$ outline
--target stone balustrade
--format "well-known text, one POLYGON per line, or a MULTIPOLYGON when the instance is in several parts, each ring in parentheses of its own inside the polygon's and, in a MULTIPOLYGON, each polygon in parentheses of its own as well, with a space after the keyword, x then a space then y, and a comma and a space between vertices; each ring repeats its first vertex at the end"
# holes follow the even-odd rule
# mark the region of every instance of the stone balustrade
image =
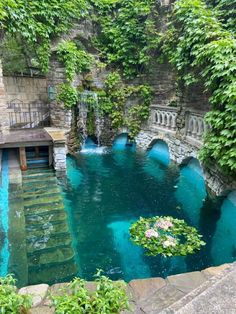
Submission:
POLYGON ((207 125, 204 120, 204 114, 202 113, 192 112, 188 112, 186 115, 186 126, 185 124, 186 130, 186 135, 196 139, 200 141, 203 135, 206 131, 207 129, 207 125))
POLYGON ((203 135, 207 129, 207 125, 204 119, 204 112, 196 112, 189 111, 181 112, 181 118, 179 108, 175 107, 169 107, 153 105, 151 107, 151 113, 149 122, 149 126, 155 129, 159 129, 164 130, 168 132, 173 132, 177 131, 177 122, 178 116, 180 120, 184 121, 184 133, 186 137, 191 138, 198 141, 201 141, 203 135))
POLYGON ((163 128, 171 131, 175 131, 177 126, 176 123, 178 113, 177 112, 177 108, 172 107, 156 106, 155 105, 151 107, 151 122, 150 120, 151 125, 161 128, 163 128))

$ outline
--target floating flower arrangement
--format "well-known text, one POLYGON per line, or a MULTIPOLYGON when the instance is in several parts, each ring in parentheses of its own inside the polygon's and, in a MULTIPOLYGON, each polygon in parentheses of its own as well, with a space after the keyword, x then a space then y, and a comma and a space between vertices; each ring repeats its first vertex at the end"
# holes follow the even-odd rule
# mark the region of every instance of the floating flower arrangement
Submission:
POLYGON ((160 216, 148 218, 141 218, 137 221, 131 225, 130 229, 131 239, 134 243, 142 247, 146 250, 146 254, 151 256, 155 256, 159 254, 166 256, 184 256, 188 254, 192 254, 201 249, 201 247, 206 244, 202 240, 202 236, 198 232, 196 228, 190 226, 183 220, 176 219, 167 215, 166 217, 160 216))

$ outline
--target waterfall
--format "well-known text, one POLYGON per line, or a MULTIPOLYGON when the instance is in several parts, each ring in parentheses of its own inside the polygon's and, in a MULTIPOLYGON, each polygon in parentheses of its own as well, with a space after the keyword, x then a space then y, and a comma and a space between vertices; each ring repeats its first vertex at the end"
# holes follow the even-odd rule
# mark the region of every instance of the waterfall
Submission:
POLYGON ((85 90, 80 95, 80 100, 78 105, 79 111, 79 125, 81 126, 82 130, 83 141, 85 142, 87 138, 88 134, 87 133, 87 118, 89 110, 94 110, 95 118, 95 122, 96 132, 97 133, 93 135, 96 135, 98 143, 98 146, 100 146, 101 127, 102 121, 99 108, 98 100, 98 96, 96 92, 85 90))

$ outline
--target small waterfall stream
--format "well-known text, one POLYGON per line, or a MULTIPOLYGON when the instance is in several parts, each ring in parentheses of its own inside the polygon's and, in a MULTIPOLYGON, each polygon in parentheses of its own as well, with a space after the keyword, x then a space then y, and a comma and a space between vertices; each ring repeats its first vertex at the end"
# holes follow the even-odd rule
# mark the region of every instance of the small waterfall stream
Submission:
POLYGON ((102 121, 99 109, 98 98, 98 96, 96 92, 85 90, 80 95, 80 100, 78 105, 79 111, 79 125, 81 126, 82 132, 83 142, 85 143, 86 140, 88 136, 87 128, 87 124, 88 112, 93 109, 95 116, 95 122, 96 134, 93 134, 97 137, 98 146, 100 146, 101 127, 102 121))

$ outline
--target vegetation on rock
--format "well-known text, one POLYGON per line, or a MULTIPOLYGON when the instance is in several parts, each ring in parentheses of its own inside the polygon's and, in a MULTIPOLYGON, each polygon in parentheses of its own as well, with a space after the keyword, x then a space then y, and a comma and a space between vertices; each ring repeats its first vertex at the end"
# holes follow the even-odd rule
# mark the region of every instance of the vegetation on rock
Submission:
POLYGON ((15 314, 26 314, 28 309, 30 309, 32 303, 31 301, 31 297, 29 296, 24 295, 20 295, 17 293, 17 289, 15 285, 16 281, 11 275, 7 275, 6 277, 2 278, 0 278, 0 313, 15 314))
POLYGON ((86 283, 83 279, 75 278, 66 288, 62 289, 60 295, 53 295, 51 296, 56 313, 61 314, 69 314, 80 313, 95 314, 99 313, 110 314, 117 314, 124 310, 129 309, 128 298, 125 289, 125 283, 121 281, 116 282, 112 282, 109 278, 101 275, 101 271, 98 271, 95 282, 96 288, 95 292, 89 291, 86 287, 86 283))

